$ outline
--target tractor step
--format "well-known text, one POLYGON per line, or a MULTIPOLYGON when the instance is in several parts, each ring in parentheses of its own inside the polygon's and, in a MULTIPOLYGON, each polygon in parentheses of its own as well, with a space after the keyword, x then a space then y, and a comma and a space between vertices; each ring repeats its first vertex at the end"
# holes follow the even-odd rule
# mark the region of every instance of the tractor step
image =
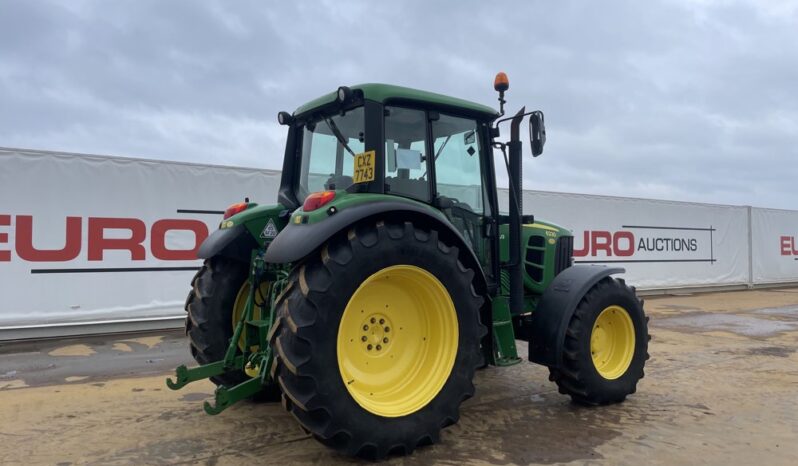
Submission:
POLYGON ((504 296, 498 296, 493 299, 492 304, 493 321, 492 326, 493 335, 496 346, 494 357, 494 363, 498 366, 508 366, 517 364, 521 362, 521 358, 518 357, 513 326, 509 306, 508 298, 504 296))

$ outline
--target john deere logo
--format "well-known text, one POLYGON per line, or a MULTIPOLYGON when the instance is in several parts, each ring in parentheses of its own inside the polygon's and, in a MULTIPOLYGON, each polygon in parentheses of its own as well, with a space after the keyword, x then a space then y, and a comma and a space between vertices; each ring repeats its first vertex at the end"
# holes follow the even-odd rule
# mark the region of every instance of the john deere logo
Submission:
POLYGON ((271 239, 277 236, 278 232, 277 228, 273 221, 273 219, 269 219, 268 223, 266 225, 259 236, 264 239, 271 239))

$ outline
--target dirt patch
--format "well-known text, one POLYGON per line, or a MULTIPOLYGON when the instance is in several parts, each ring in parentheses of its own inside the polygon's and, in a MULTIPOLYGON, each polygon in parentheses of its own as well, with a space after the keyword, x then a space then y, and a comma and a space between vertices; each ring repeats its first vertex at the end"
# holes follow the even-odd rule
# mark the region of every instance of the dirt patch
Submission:
POLYGON ((781 347, 777 346, 765 346, 767 347, 752 348, 747 351, 747 354, 757 356, 767 356, 787 358, 793 353, 796 352, 794 348, 781 347))
POLYGON ((64 380, 69 383, 82 381, 88 378, 88 376, 68 376, 70 377, 66 377, 64 380))
POLYGON ((11 380, 4 380, 0 381, 0 390, 16 389, 23 388, 28 386, 24 380, 16 379, 11 380))
POLYGON ((206 400, 212 398, 213 395, 208 393, 199 393, 193 392, 195 393, 188 393, 180 397, 180 401, 186 401, 193 402, 206 400))
POLYGON ((124 340, 124 342, 138 343, 145 346, 150 349, 160 344, 164 340, 164 336, 150 336, 146 337, 142 337, 124 340))
POLYGON ((84 344, 75 344, 77 345, 72 345, 60 347, 48 352, 48 356, 70 357, 81 356, 90 356, 96 354, 96 351, 89 346, 84 344))
POLYGON ((133 352, 133 349, 127 343, 123 343, 119 342, 114 344, 112 348, 112 349, 117 351, 126 352, 133 352))

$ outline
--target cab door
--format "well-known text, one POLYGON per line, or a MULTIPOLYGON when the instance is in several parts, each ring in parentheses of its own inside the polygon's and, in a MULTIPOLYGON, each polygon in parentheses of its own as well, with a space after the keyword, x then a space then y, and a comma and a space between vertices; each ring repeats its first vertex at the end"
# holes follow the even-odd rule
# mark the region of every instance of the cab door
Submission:
POLYGON ((486 273, 492 276, 492 249, 487 233, 490 229, 485 226, 493 216, 488 188, 489 161, 486 159, 492 155, 489 148, 484 147, 486 126, 473 119, 445 114, 440 114, 431 119, 431 151, 435 178, 434 203, 460 232, 473 249, 480 260, 486 273))

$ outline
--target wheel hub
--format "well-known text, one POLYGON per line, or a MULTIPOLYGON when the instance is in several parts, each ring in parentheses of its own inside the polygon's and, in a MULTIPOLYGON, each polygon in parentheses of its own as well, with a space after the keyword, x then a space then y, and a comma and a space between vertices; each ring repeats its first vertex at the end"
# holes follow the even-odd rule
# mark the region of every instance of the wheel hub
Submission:
POLYGON ((360 327, 362 349, 370 356, 378 356, 384 352, 388 351, 392 342, 391 330, 392 326, 391 320, 385 315, 381 313, 373 313, 364 319, 360 327))

